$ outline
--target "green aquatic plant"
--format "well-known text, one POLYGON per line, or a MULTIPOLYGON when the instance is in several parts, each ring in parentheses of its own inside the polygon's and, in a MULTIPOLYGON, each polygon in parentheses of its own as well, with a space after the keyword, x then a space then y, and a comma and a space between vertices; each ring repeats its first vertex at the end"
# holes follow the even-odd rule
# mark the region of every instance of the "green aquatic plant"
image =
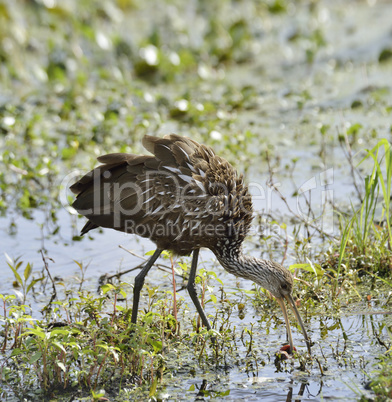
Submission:
POLYGON ((366 150, 367 154, 360 162, 361 165, 365 160, 370 159, 373 163, 370 174, 366 175, 364 182, 364 194, 358 210, 351 203, 352 217, 348 218, 340 214, 340 232, 338 254, 335 267, 330 266, 331 270, 335 272, 334 296, 338 294, 338 284, 342 271, 347 271, 349 265, 353 268, 372 273, 376 270, 380 273, 388 274, 391 270, 391 249, 392 233, 390 217, 392 166, 391 147, 387 139, 381 139, 373 149, 366 150), (372 264, 362 262, 369 258, 373 260, 372 264), (380 216, 376 217, 376 213, 380 209, 380 205, 382 205, 380 216), (383 147, 384 152, 381 158, 379 153, 383 147), (379 198, 380 192, 382 196, 382 203, 379 198))
POLYGON ((371 373, 373 378, 368 384, 368 388, 369 388, 374 392, 375 396, 374 401, 379 402, 387 401, 392 399, 392 349, 389 349, 385 354, 380 357, 378 362, 375 366, 375 370, 371 373))
POLYGON ((19 298, 22 304, 26 303, 28 293, 31 291, 36 284, 44 279, 44 277, 36 278, 32 277, 33 272, 31 263, 27 263, 23 271, 23 276, 18 271, 24 263, 19 259, 22 257, 18 257, 12 260, 6 253, 7 264, 12 271, 15 279, 14 284, 14 291, 19 298), (21 291, 17 290, 21 287, 21 291))
POLYGON ((337 267, 333 284, 333 289, 332 296, 333 298, 337 296, 339 291, 338 290, 340 275, 343 265, 343 261, 347 245, 352 232, 352 228, 353 220, 351 220, 345 225, 341 225, 342 229, 341 234, 339 251, 339 255, 337 267))
POLYGON ((367 214, 369 209, 371 211, 374 200, 378 194, 379 188, 381 188, 383 197, 383 204, 382 213, 379 221, 385 219, 386 225, 387 238, 385 239, 388 243, 388 249, 391 250, 392 246, 391 209, 390 211, 391 199, 392 164, 391 145, 388 140, 384 138, 379 141, 376 146, 370 150, 366 150, 368 155, 362 159, 361 163, 367 159, 372 159, 374 164, 371 176, 367 178, 367 182, 365 181, 366 192, 365 195, 365 208, 363 207, 367 214), (384 156, 379 160, 379 150, 384 148, 384 156))
MULTIPOLYGON (((0 295, 3 305, 3 313, 0 317, 0 330, 2 337, 0 360, 0 380, 4 386, 0 390, 30 399, 35 395, 56 395, 60 392, 67 396, 80 389, 81 394, 98 398, 108 394, 147 395, 152 398, 156 395, 166 371, 167 355, 189 355, 197 358, 200 363, 215 364, 219 361, 223 363, 231 351, 233 334, 229 314, 225 314, 219 331, 202 329, 195 324, 195 331, 190 330, 182 334, 181 328, 189 311, 182 298, 177 298, 177 312, 182 316, 177 324, 170 301, 173 295, 171 291, 160 291, 155 287, 147 289, 147 309, 140 311, 139 325, 130 324, 131 310, 127 304, 129 285, 123 281, 117 284, 107 283, 100 287, 100 296, 86 291, 79 291, 75 297, 72 292, 66 292, 65 297, 58 294, 57 300, 50 303, 50 307, 45 309, 43 320, 32 318, 37 312, 26 305, 18 305, 16 296, 0 295), (213 358, 209 346, 214 337, 213 358)), ((213 271, 201 270, 197 281, 202 287, 202 303, 213 303, 216 307, 215 321, 218 326, 222 308, 227 313, 226 301, 217 299, 209 283, 212 278, 222 284, 213 271)), ((186 271, 186 264, 181 263, 181 269, 186 271)))

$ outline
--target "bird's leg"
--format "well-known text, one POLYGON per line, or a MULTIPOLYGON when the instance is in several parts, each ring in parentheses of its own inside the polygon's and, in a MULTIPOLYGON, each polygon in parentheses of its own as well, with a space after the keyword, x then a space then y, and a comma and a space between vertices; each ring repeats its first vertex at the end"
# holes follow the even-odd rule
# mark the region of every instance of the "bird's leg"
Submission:
POLYGON ((142 269, 139 274, 135 277, 133 295, 133 302, 131 322, 136 324, 137 320, 139 301, 140 297, 140 293, 144 284, 144 280, 149 271, 162 252, 162 249, 156 249, 154 253, 142 269))
POLYGON ((190 273, 188 281, 187 289, 190 296, 201 318, 203 324, 208 330, 212 329, 198 298, 197 295, 195 283, 196 274, 198 258, 199 253, 199 249, 195 249, 193 252, 193 256, 192 260, 190 273))

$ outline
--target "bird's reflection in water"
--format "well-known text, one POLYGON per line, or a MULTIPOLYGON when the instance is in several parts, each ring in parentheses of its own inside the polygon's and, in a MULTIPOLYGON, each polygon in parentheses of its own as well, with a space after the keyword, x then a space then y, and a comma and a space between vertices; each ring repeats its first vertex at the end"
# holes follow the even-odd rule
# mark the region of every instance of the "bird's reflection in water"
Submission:
MULTIPOLYGON (((290 382, 291 386, 289 387, 289 391, 286 398, 286 402, 289 402, 293 401, 293 394, 294 388, 293 384, 293 380, 292 378, 290 382)), ((306 387, 309 384, 305 383, 301 383, 300 388, 296 396, 298 396, 302 397, 304 394, 306 387)), ((298 398, 300 399, 295 399, 295 402, 301 402, 302 398, 298 398)))
POLYGON ((196 401, 200 401, 204 400, 204 396, 206 395, 207 387, 208 383, 206 379, 203 379, 202 383, 199 389, 199 391, 195 399, 196 401))
MULTIPOLYGON (((207 390, 208 382, 206 379, 203 379, 200 387, 196 385, 198 392, 195 398, 195 401, 203 401, 207 398, 215 397, 226 397, 230 395, 230 390, 222 392, 211 390, 207 390)), ((293 402, 291 401, 299 402, 303 401, 305 391, 309 386, 309 382, 300 382, 299 386, 299 390, 294 394, 295 388, 293 379, 291 379, 289 383, 289 390, 286 397, 286 402, 293 402), (294 396, 295 399, 293 399, 293 394, 294 396)), ((318 396, 321 392, 323 383, 321 381, 319 390, 316 395, 311 395, 309 392, 309 397, 314 398, 318 396)), ((284 400, 281 395, 275 395, 281 399, 279 400, 284 400)), ((261 399, 263 395, 259 395, 261 399)), ((257 397, 257 392, 254 396, 257 397)))

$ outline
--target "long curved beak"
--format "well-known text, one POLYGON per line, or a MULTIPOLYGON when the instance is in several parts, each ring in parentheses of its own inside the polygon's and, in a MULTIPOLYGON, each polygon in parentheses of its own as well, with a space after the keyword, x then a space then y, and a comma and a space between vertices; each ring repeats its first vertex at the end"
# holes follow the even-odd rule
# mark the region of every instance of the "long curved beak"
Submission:
MULTIPOLYGON (((287 301, 293 311, 296 318, 300 325, 302 332, 304 336, 308 351, 311 356, 311 350, 310 341, 305 328, 301 317, 293 299, 291 295, 284 295, 287 301)), ((283 298, 276 298, 276 299, 280 306, 285 320, 290 347, 289 353, 292 354, 294 349, 293 341, 289 319, 283 298)))

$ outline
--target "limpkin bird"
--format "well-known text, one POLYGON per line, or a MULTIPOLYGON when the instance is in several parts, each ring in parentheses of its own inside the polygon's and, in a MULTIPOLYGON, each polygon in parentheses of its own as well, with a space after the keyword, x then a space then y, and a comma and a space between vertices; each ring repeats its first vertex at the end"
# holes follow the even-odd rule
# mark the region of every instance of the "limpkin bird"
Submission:
POLYGON ((195 281, 199 251, 201 247, 209 248, 228 272, 242 278, 249 279, 268 290, 278 301, 284 315, 291 354, 294 349, 292 336, 284 299, 286 299, 301 327, 309 353, 311 353, 309 338, 292 296, 293 278, 289 271, 276 262, 243 255, 242 244, 250 228, 253 212, 251 196, 242 176, 224 159, 216 154, 210 147, 200 144, 189 138, 173 134, 160 138, 146 135, 143 139, 143 145, 153 155, 140 155, 117 153, 101 156, 97 159, 102 164, 87 174, 70 187, 77 197, 72 206, 89 220, 81 231, 82 235, 98 227, 111 228, 151 239, 157 246, 156 250, 135 279, 131 322, 136 324, 140 294, 145 277, 164 249, 181 256, 193 254, 187 289, 206 329, 212 328, 196 294, 195 281))

